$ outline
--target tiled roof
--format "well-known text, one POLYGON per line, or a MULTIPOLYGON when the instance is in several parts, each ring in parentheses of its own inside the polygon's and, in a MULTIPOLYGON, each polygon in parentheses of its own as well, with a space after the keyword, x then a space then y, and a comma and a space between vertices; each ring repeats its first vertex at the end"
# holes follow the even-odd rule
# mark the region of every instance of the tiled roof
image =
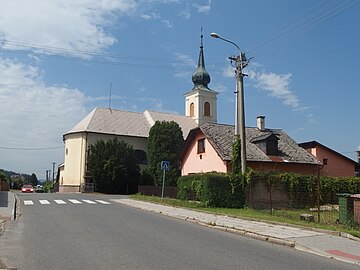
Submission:
MULTIPOLYGON (((279 156, 275 159, 278 161, 293 163, 319 164, 315 157, 310 154, 304 149, 298 146, 296 142, 283 131, 278 129, 267 129, 263 132, 257 128, 248 127, 245 129, 246 139, 246 159, 249 161, 258 161, 269 162, 274 161, 274 158, 267 155, 258 147, 250 141, 257 141, 258 138, 265 138, 272 134, 276 135, 279 139, 278 142, 279 156)), ((212 123, 204 123, 199 127, 216 151, 222 160, 231 161, 232 147, 235 138, 233 125, 229 125, 212 123)))
POLYGON ((188 135, 189 131, 197 126, 196 122, 192 118, 180 115, 150 111, 146 111, 142 113, 121 110, 101 108, 96 108, 91 112, 73 128, 64 134, 64 136, 68 134, 83 132, 91 132, 96 133, 117 135, 141 137, 148 137, 150 129, 156 121, 176 121, 182 129, 184 138, 188 135))

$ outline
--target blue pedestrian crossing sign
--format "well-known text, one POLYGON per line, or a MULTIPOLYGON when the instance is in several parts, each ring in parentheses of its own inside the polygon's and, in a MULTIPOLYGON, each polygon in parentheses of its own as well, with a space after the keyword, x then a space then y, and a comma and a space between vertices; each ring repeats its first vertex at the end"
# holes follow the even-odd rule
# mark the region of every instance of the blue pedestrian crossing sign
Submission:
POLYGON ((161 169, 164 170, 170 170, 170 162, 168 161, 161 161, 161 169))

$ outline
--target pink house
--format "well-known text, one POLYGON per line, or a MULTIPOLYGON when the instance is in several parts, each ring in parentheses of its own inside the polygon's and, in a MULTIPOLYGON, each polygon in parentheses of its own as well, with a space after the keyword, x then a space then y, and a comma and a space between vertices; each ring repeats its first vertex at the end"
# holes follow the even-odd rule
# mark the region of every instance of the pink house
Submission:
POLYGON ((351 159, 325 146, 316 141, 311 141, 309 142, 305 142, 298 145, 302 147, 307 151, 318 159, 324 165, 320 171, 321 176, 350 177, 355 176, 355 172, 359 170, 359 163, 358 163, 351 159))
MULTIPOLYGON (((301 147, 283 131, 279 129, 271 129, 265 128, 264 117, 260 117, 260 122, 258 118, 258 127, 247 127, 245 132, 246 136, 247 165, 255 170, 266 171, 272 171, 293 172, 303 174, 315 174, 320 163, 316 158, 301 147)), ((180 156, 181 166, 181 174, 186 175, 194 173, 217 171, 226 173, 231 171, 232 146, 235 138, 234 133, 234 126, 215 123, 205 123, 196 128, 191 130, 186 140, 180 156)))

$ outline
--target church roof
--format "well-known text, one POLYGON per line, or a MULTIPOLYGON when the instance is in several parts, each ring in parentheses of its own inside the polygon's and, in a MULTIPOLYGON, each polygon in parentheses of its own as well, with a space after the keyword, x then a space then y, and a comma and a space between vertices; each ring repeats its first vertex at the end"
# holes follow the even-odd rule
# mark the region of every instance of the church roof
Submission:
POLYGON ((213 91, 207 87, 210 82, 210 76, 205 67, 205 63, 203 49, 203 36, 201 32, 201 40, 199 56, 197 69, 196 70, 192 76, 192 80, 194 84, 193 90, 197 89, 201 89, 211 91, 213 91))
POLYGON ((196 122, 190 117, 175 114, 158 112, 153 111, 135 112, 121 110, 102 108, 96 108, 70 130, 63 135, 86 132, 106 134, 127 136, 144 137, 148 137, 150 129, 155 123, 157 121, 176 121, 182 129, 184 138, 188 135, 189 131, 197 126, 196 122))

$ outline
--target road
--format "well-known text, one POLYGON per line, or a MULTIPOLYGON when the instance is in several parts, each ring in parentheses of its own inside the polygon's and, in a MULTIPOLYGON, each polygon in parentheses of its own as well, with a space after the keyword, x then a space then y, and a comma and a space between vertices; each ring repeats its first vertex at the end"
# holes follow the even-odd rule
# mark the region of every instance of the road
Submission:
POLYGON ((111 200, 120 196, 76 194, 19 194, 21 217, 16 221, 9 224, 0 239, 0 258, 9 267, 27 270, 72 269, 83 270, 100 269, 224 269, 264 270, 269 269, 315 269, 319 270, 344 269, 360 269, 356 266, 297 251, 287 247, 275 245, 183 221, 121 205, 111 200))

